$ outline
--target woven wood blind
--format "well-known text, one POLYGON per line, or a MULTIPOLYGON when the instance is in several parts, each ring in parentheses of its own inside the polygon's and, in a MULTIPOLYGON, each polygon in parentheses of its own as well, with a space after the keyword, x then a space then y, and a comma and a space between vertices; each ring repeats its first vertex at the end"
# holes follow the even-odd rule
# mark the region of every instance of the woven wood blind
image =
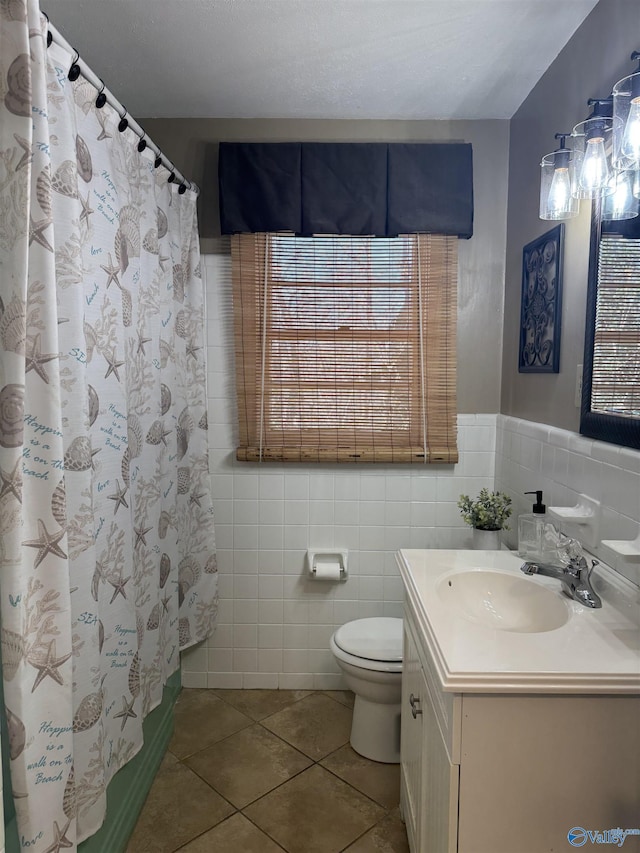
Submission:
POLYGON ((241 234, 231 237, 239 432, 238 459, 244 461, 271 460, 305 462, 456 462, 456 380, 457 238, 434 235, 406 235, 395 238, 337 237, 295 237, 283 234, 241 234))
POLYGON ((620 416, 640 418, 640 240, 603 235, 600 245, 596 315, 592 376, 592 388, 591 405, 592 411, 620 416))

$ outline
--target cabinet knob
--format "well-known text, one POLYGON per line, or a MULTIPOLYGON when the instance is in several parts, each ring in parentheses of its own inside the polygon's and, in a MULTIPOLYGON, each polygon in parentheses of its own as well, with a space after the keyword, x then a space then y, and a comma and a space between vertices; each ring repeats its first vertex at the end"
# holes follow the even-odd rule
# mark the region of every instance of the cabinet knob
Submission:
POLYGON ((416 706, 420 704, 420 699, 415 697, 413 693, 409 696, 409 701, 413 718, 416 719, 418 715, 422 715, 422 710, 416 706))

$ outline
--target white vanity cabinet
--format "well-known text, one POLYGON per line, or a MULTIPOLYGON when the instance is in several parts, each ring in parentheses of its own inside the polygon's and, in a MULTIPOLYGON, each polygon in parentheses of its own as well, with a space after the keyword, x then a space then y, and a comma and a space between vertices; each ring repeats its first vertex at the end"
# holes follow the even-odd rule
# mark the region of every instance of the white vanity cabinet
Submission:
MULTIPOLYGON (((405 614, 404 627, 404 657, 401 729, 401 805, 411 851, 457 852, 457 831, 459 763, 454 763, 438 717, 443 712, 428 682, 428 669, 415 637, 415 628, 405 614)), ((459 701, 458 697, 452 697, 451 710, 459 701)))
MULTIPOLYGON (((404 659, 401 744, 401 806, 412 853, 542 853, 573 849, 566 836, 573 827, 602 832, 616 828, 640 829, 640 696, 607 696, 444 693, 438 683, 432 660, 420 640, 409 607, 405 609, 404 659)), ((640 835, 626 837, 622 850, 640 852, 640 835)))
POLYGON ((418 659, 417 646, 405 616, 403 634, 403 655, 401 733, 401 806, 411 850, 419 850, 421 839, 420 814, 421 816, 423 754, 423 714, 422 705, 426 696, 426 683, 421 665, 418 659))

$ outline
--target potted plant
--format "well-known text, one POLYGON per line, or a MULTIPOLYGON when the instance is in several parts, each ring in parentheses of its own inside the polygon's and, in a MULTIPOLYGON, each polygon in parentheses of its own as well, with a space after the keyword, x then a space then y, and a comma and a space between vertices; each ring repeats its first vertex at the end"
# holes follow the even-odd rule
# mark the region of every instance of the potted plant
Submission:
POLYGON ((461 494, 457 504, 465 522, 473 528, 473 547, 482 550, 496 550, 500 548, 500 530, 509 528, 506 522, 512 513, 510 497, 504 493, 498 492, 490 492, 487 488, 483 488, 476 499, 472 501, 469 496, 461 494))

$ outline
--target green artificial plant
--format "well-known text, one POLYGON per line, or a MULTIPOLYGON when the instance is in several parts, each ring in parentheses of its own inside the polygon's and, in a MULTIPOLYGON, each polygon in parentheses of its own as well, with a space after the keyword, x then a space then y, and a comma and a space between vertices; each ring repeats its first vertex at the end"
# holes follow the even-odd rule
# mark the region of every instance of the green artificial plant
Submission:
POLYGON ((469 496, 461 494, 457 505, 465 522, 476 529, 485 530, 492 530, 509 529, 506 521, 512 513, 511 506, 511 498, 506 494, 499 492, 489 492, 487 488, 482 488, 476 500, 471 500, 469 496))

